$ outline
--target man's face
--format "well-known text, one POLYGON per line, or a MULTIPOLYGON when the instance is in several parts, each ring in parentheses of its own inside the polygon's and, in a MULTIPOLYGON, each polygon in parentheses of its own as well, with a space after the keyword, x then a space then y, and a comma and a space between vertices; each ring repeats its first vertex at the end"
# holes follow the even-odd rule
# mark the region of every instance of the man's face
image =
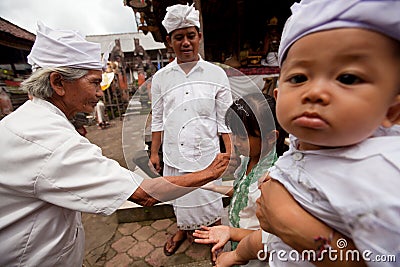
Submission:
POLYGON ((196 61, 199 59, 198 56, 199 44, 202 37, 201 33, 197 31, 195 27, 194 26, 175 30, 167 37, 167 41, 174 51, 177 57, 178 63, 184 63, 196 61))

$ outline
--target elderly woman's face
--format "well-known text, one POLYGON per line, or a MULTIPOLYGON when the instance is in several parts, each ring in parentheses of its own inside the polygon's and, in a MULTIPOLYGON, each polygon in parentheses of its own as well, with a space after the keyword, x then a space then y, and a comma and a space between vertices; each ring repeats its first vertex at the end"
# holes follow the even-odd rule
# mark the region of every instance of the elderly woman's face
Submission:
POLYGON ((100 84, 102 80, 102 72, 99 70, 90 70, 88 74, 77 80, 73 81, 64 81, 63 84, 65 90, 65 94, 63 97, 63 101, 68 114, 79 112, 92 113, 98 101, 103 95, 100 84))

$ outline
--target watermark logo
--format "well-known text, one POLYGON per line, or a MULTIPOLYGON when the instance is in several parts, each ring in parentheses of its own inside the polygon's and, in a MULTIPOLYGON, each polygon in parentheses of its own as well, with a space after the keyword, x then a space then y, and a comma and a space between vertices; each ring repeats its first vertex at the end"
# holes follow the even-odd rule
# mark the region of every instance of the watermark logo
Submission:
POLYGON ((356 249, 347 249, 348 242, 345 238, 341 238, 337 240, 336 245, 338 249, 334 249, 330 246, 321 251, 311 250, 304 250, 300 252, 296 250, 292 249, 284 250, 285 249, 277 250, 268 250, 268 245, 264 245, 264 249, 259 251, 257 255, 259 260, 263 261, 268 260, 271 262, 275 261, 288 262, 296 262, 307 261, 314 262, 327 260, 335 262, 340 261, 346 262, 350 261, 379 262, 396 262, 396 255, 379 255, 375 254, 370 250, 360 251, 356 249))
POLYGON ((341 238, 337 240, 337 246, 339 249, 343 249, 347 247, 348 243, 347 245, 347 240, 343 238, 341 238))

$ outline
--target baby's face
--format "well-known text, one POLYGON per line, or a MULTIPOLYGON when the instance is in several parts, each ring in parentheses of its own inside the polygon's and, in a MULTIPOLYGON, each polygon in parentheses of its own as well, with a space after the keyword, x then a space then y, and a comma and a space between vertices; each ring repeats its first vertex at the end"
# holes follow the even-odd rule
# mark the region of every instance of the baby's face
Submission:
POLYGON ((399 45, 393 40, 375 32, 354 28, 323 31, 308 35, 295 42, 289 50, 287 56, 282 66, 278 89, 275 93, 277 98, 277 114, 278 120, 285 130, 297 137, 307 149, 317 149, 321 147, 334 147, 355 144, 369 137, 379 125, 390 126, 391 122, 387 115, 400 110, 400 59, 399 45))

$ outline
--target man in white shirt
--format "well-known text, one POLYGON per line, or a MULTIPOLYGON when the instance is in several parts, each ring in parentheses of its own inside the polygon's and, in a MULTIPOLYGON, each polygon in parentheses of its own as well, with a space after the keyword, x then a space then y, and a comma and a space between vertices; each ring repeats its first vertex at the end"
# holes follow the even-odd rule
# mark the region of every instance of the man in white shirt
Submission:
POLYGON ((82 266, 84 251, 84 234, 81 221, 81 212, 85 212, 109 215, 128 199, 142 205, 153 205, 159 201, 171 200, 191 191, 190 187, 198 187, 219 177, 228 163, 227 155, 220 155, 206 170, 187 175, 186 180, 179 177, 164 177, 152 179, 145 179, 122 167, 115 161, 103 156, 100 148, 91 143, 77 132, 69 120, 78 112, 92 113, 99 99, 103 95, 100 84, 102 79, 102 64, 100 60, 100 45, 88 42, 79 33, 72 31, 53 30, 39 23, 36 40, 28 59, 34 71, 32 75, 22 83, 22 87, 33 97, 12 113, 0 121, 0 143, 3 153, 0 153, 0 194, 2 198, 0 205, 0 266, 82 266))
MULTIPOLYGON (((162 142, 163 146, 164 175, 180 175, 199 170, 207 166, 220 150, 219 135, 221 135, 228 154, 231 150, 229 131, 225 124, 225 113, 232 102, 232 98, 228 79, 224 71, 219 67, 203 60, 198 53, 199 46, 202 36, 200 30, 199 13, 193 6, 183 5, 175 5, 167 8, 167 13, 162 23, 166 29, 168 34, 166 40, 173 49, 176 55, 175 60, 159 71, 152 78, 152 143, 150 160, 158 172, 161 168, 158 153, 162 142)), ((168 256, 173 254, 186 237, 192 238, 191 232, 203 225, 219 224, 223 209, 221 195, 201 189, 197 189, 189 194, 173 201, 174 209, 177 220, 178 232, 168 239, 164 247, 164 253, 168 256)))

